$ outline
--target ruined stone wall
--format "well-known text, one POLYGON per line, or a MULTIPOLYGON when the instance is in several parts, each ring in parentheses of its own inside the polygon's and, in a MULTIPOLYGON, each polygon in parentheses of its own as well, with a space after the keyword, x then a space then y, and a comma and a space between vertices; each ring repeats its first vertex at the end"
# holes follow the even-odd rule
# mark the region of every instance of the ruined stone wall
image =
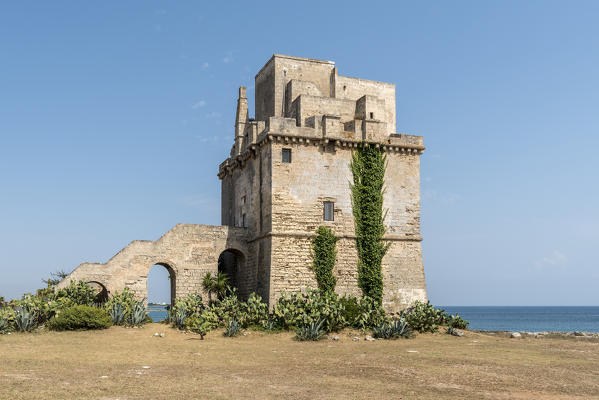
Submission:
POLYGON ((222 226, 179 224, 155 241, 133 241, 108 261, 102 264, 96 263, 84 263, 79 266, 57 286, 64 287, 72 280, 94 281, 103 285, 112 294, 127 287, 133 291, 138 299, 147 299, 147 276, 150 269, 157 264, 164 265, 171 273, 171 279, 175 278, 175 292, 173 296, 181 297, 193 293, 201 293, 205 296, 202 286, 202 279, 206 272, 216 273, 220 254, 227 249, 233 249, 245 255, 249 252, 246 247, 246 233, 244 229, 222 226))

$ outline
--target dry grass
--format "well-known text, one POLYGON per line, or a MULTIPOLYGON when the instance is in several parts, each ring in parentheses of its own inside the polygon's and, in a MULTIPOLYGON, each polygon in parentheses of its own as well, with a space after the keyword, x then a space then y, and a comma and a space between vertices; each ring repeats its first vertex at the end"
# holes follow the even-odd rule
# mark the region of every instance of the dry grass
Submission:
POLYGON ((409 340, 353 342, 351 332, 341 333, 339 341, 295 342, 290 333, 272 334, 253 332, 239 338, 225 338, 219 331, 210 333, 203 342, 195 335, 178 332, 157 323, 139 329, 111 328, 106 331, 0 335, 0 399, 187 399, 194 398, 359 399, 363 398, 402 399, 580 399, 599 398, 599 343, 562 339, 510 339, 468 332, 465 337, 458 338, 443 334, 421 335, 409 340), (156 331, 166 333, 165 338, 153 337, 156 331))

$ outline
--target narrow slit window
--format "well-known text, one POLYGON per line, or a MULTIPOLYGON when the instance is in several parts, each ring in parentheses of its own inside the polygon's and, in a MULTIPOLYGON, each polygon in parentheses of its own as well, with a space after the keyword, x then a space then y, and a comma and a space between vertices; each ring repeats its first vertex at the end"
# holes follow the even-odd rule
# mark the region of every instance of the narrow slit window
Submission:
POLYGON ((282 162, 285 163, 291 163, 291 149, 282 149, 282 162))
POLYGON ((334 221, 334 202, 329 201, 325 201, 324 204, 324 220, 327 221, 334 221))
POLYGON ((245 213, 243 213, 242 216, 242 223, 244 228, 247 228, 248 227, 247 222, 247 217, 245 213))
POLYGON ((370 119, 374 119, 374 113, 372 112, 370 112, 370 119))

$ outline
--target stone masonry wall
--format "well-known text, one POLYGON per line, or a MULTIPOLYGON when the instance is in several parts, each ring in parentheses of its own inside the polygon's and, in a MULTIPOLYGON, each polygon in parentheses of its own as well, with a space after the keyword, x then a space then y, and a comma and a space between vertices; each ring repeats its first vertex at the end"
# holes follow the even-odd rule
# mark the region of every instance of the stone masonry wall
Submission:
MULTIPOLYGON (((312 263, 311 240, 317 228, 322 225, 331 227, 341 239, 338 243, 338 254, 334 273, 337 278, 337 292, 342 293, 361 294, 357 284, 357 253, 355 247, 355 234, 350 193, 351 171, 349 167, 352 149, 333 146, 309 145, 275 140, 271 143, 273 156, 272 175, 272 246, 271 299, 276 299, 283 291, 292 291, 316 286, 314 274, 310 269, 312 263), (334 221, 323 221, 323 201, 334 201, 334 221), (280 160, 283 148, 292 149, 292 163, 284 163, 280 160)), ((415 300, 426 300, 426 291, 420 246, 419 169, 419 156, 387 152, 386 192, 384 198, 384 207, 388 208, 386 223, 388 230, 386 237, 392 244, 383 261, 384 290, 384 303, 388 310, 399 310, 415 300)))
POLYGON ((138 299, 147 299, 147 276, 151 267, 157 264, 164 265, 171 273, 171 279, 175 278, 175 292, 172 296, 181 297, 193 293, 201 293, 205 296, 202 286, 202 278, 206 272, 217 273, 218 258, 224 250, 233 249, 247 257, 246 234, 244 229, 222 226, 178 224, 156 241, 133 241, 127 246, 104 264, 92 263, 84 263, 79 266, 57 286, 64 287, 72 280, 94 281, 104 285, 110 294, 128 287, 133 291, 138 299))

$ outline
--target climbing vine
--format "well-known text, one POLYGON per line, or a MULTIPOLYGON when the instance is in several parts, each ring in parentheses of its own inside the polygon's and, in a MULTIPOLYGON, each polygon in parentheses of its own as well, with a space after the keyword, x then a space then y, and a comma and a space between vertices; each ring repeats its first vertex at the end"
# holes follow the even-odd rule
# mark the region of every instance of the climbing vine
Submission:
POLYGON ((362 291, 363 295, 372 298, 380 305, 383 296, 382 260, 390 245, 383 242, 383 236, 385 232, 384 221, 386 213, 383 209, 384 179, 386 164, 386 158, 381 149, 365 143, 354 152, 350 166, 353 176, 353 181, 351 185, 351 193, 356 235, 356 245, 358 256, 358 284, 362 291))
POLYGON ((313 240, 313 248, 314 262, 312 268, 315 273, 319 290, 323 292, 334 292, 336 283, 336 279, 333 274, 333 270, 335 263, 337 251, 336 250, 336 244, 338 240, 330 228, 323 226, 319 227, 313 240))

